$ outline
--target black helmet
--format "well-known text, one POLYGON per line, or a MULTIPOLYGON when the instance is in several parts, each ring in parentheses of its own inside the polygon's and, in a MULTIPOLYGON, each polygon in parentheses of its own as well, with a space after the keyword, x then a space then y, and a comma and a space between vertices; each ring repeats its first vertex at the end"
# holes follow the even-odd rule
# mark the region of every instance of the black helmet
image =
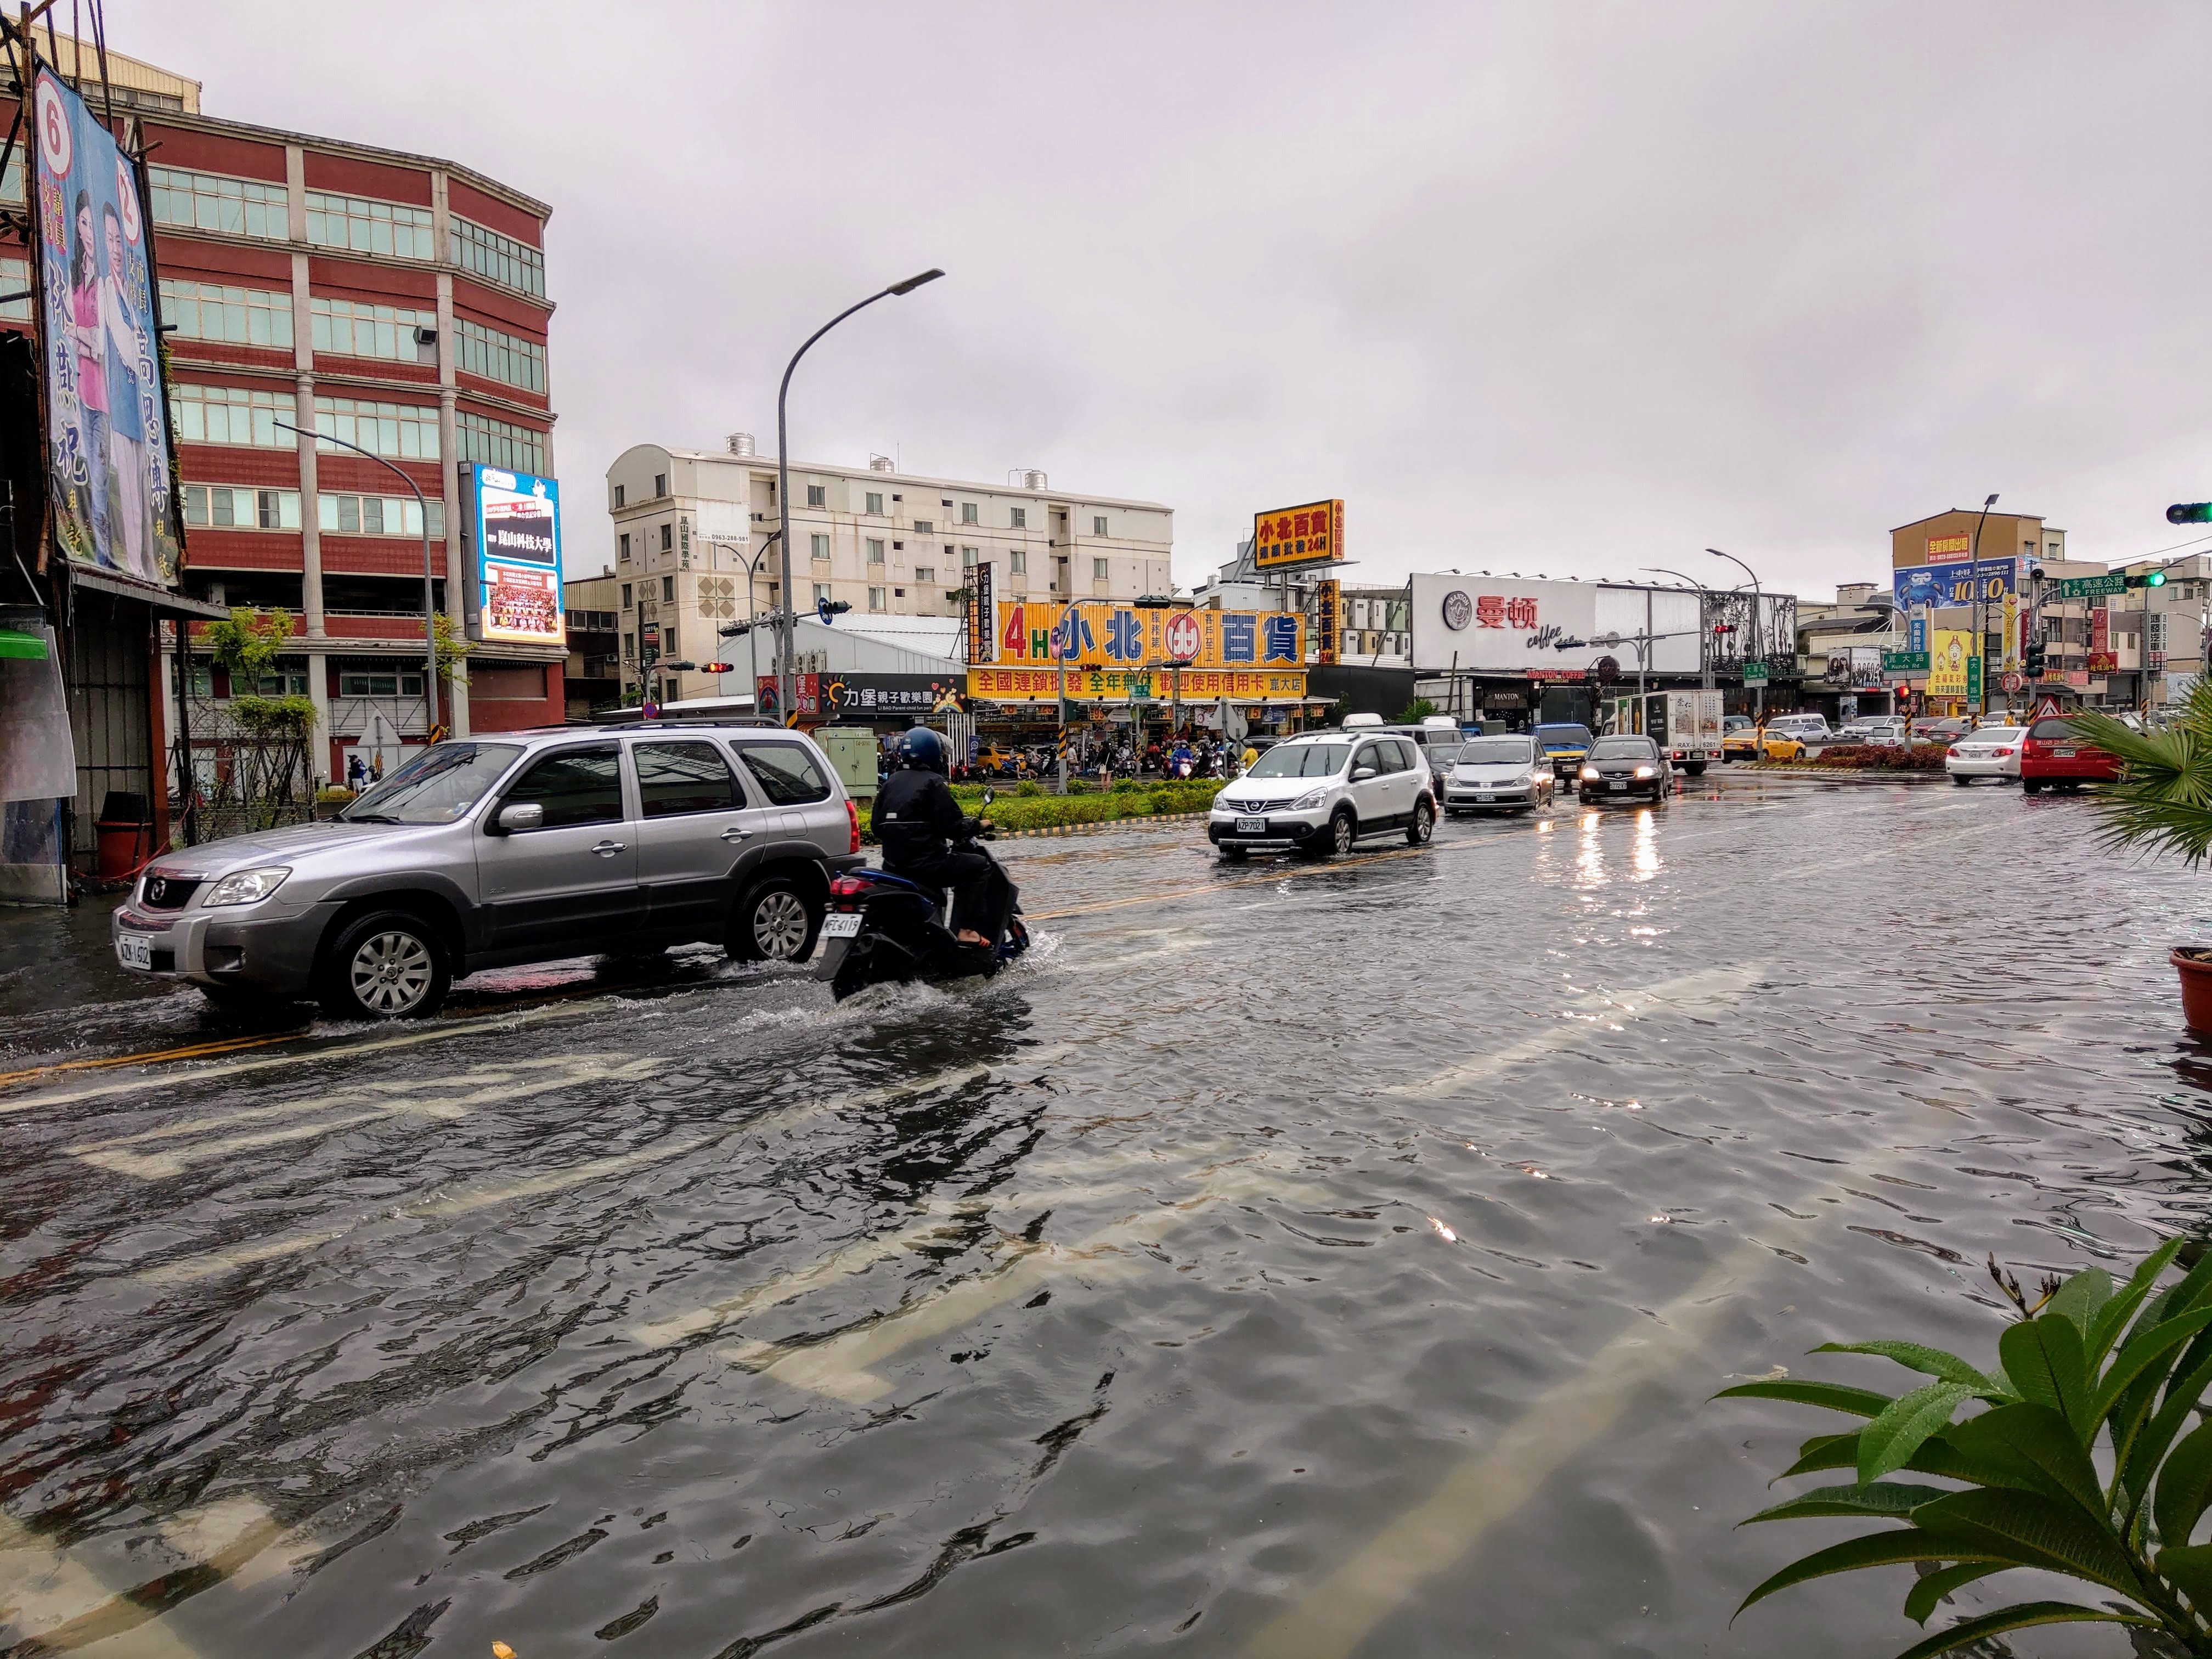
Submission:
POLYGON ((947 770, 945 744, 934 731, 927 727, 918 726, 909 730, 900 738, 896 746, 897 762, 902 768, 933 771, 943 775, 947 770))

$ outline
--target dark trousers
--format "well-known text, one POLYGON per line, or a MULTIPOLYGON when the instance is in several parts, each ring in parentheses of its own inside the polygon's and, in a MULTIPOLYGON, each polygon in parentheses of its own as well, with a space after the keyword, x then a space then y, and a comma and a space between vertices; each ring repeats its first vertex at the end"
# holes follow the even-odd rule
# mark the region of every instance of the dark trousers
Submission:
POLYGON ((996 945, 1003 938, 1011 906, 1012 884, 997 862, 981 853, 947 851, 925 860, 890 865, 894 872, 920 884, 951 888, 953 898, 949 926, 956 932, 970 928, 996 945))

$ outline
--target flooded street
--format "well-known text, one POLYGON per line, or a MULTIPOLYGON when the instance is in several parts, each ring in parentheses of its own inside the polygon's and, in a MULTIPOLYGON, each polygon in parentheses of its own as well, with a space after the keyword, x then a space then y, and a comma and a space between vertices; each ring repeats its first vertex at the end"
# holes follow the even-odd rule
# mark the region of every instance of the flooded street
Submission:
MULTIPOLYGON (((191 989, 151 994, 101 962, 105 918, 9 917, 0 1001, 0 1654, 270 1659, 641 1653, 678 1659, 1149 1652, 1315 1659, 1458 1654, 1864 1656, 1915 1637, 1887 1592, 1831 1578, 1728 1621, 1752 1584, 1817 1540, 1735 1526, 1824 1416, 1711 1393, 1777 1370, 1891 1386, 1880 1361, 1804 1353, 1820 1341, 1905 1336, 1988 1358, 2004 1320, 1982 1267, 1992 1249, 2021 1275, 2132 1263, 2160 1235, 2202 1224, 2212 1058, 2183 1034, 2167 946, 2203 934, 2204 878, 2101 854, 2086 802, 1996 789, 1729 778, 1700 779, 1668 806, 1443 825, 1425 850, 1379 841, 1339 861, 1218 864, 1192 823, 1003 844, 1041 947, 985 987, 868 993, 839 1007, 808 974, 737 967, 706 951, 603 973, 589 963, 478 977, 434 1021, 390 1027, 222 1021, 191 989)), ((2119 1651, 2065 1636, 2023 1653, 2119 1651)))

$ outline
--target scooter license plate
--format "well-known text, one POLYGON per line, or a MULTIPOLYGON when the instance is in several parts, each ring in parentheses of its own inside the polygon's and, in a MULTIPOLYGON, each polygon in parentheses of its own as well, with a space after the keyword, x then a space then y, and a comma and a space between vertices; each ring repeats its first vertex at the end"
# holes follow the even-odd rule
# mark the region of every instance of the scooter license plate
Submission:
POLYGON ((825 916, 820 935, 825 939, 851 939, 856 937, 860 930, 862 918, 858 912, 834 914, 825 916))
POLYGON ((1236 821, 1236 832, 1241 835, 1261 836, 1267 832, 1267 819, 1263 817, 1239 817, 1236 821))

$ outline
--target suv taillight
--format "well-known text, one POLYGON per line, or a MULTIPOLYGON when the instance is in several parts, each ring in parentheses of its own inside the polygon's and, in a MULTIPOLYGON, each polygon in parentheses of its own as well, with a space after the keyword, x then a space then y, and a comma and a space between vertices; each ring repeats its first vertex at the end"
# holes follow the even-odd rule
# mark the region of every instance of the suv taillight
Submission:
POLYGON ((859 854, 863 847, 855 802, 848 796, 846 802, 850 835, 848 854, 859 854))

